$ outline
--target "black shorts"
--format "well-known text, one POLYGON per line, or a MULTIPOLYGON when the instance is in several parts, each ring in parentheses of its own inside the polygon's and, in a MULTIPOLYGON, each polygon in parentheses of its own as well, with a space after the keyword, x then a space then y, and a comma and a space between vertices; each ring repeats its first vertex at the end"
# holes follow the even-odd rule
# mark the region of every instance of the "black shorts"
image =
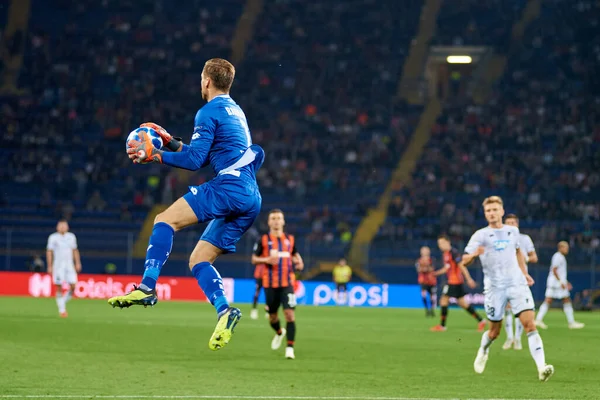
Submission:
POLYGON ((437 288, 436 285, 433 285, 421 284, 421 290, 429 293, 433 293, 437 292, 437 288))
POLYGON ((336 290, 339 292, 346 292, 347 290, 347 283, 337 283, 336 286, 336 290))
POLYGON ((265 288, 266 304, 268 308, 270 313, 277 313, 278 309, 281 305, 284 310, 289 309, 295 309, 296 304, 296 300, 293 288, 288 286, 289 287, 273 288, 265 288))
POLYGON ((255 278, 256 286, 257 289, 261 289, 263 286, 263 282, 262 278, 255 278))
POLYGON ((443 294, 453 298, 461 298, 465 296, 466 292, 463 285, 461 284, 457 284, 459 285, 445 285, 443 289, 443 294))

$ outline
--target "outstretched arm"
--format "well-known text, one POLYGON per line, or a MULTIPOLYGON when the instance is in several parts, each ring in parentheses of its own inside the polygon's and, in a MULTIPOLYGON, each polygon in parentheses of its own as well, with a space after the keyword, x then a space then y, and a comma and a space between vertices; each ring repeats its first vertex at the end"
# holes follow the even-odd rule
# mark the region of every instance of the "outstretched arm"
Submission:
POLYGON ((206 165, 208 161, 208 155, 213 143, 216 128, 216 124, 213 118, 204 116, 200 110, 196 117, 194 131, 190 145, 181 145, 181 151, 169 153, 163 153, 163 163, 171 166, 194 171, 199 169, 206 165))
MULTIPOLYGON (((129 156, 134 162, 139 163, 157 162, 176 167, 193 171, 200 169, 208 163, 208 155, 212 146, 216 129, 216 122, 213 117, 199 110, 195 119, 195 125, 190 145, 182 144, 178 142, 167 133, 165 129, 155 124, 156 128, 150 126, 158 132, 161 136, 168 135, 169 140, 167 148, 173 150, 169 152, 156 149, 151 145, 150 138, 145 135, 141 135, 141 142, 132 145, 128 152, 129 156)), ((149 125, 152 123, 142 124, 149 125)))
POLYGON ((173 152, 163 152, 162 157, 162 161, 164 164, 179 168, 188 170, 195 171, 201 168, 205 165, 210 148, 212 144, 212 139, 210 142, 207 140, 197 140, 188 145, 183 144, 181 147, 181 151, 173 152))

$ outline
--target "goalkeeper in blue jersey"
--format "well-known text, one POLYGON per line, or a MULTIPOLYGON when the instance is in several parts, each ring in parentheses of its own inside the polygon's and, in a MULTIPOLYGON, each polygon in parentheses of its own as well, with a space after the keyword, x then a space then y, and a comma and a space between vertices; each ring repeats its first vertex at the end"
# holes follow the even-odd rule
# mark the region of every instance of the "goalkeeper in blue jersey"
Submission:
POLYGON ((262 200, 256 180, 256 173, 264 161, 264 152, 261 147, 252 144, 251 136, 244 113, 229 95, 235 72, 234 65, 223 59, 211 59, 206 62, 202 74, 202 98, 208 102, 196 113, 194 129, 190 144, 186 145, 170 135, 165 129, 153 123, 141 124, 156 130, 163 139, 164 147, 171 151, 162 151, 154 148, 147 134, 143 134, 139 142, 130 142, 127 152, 130 159, 139 164, 155 162, 190 170, 197 170, 210 164, 216 175, 214 179, 200 186, 190 186, 189 192, 156 217, 146 254, 145 269, 141 284, 128 294, 111 298, 107 301, 114 307, 129 307, 133 305, 154 305, 157 301, 155 286, 161 270, 171 251, 174 233, 193 224, 210 221, 190 257, 189 266, 209 301, 216 308, 218 320, 215 330, 209 342, 209 349, 218 350, 228 343, 235 327, 241 317, 241 310, 229 306, 220 274, 212 265, 220 254, 235 252, 237 242, 253 223, 260 211, 262 200))

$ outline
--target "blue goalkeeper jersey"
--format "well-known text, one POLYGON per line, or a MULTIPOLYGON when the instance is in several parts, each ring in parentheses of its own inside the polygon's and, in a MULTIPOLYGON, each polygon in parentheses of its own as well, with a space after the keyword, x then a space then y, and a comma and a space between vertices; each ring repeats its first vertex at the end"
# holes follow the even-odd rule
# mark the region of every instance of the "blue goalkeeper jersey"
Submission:
POLYGON ((190 170, 196 170, 210 164, 216 175, 227 174, 255 178, 255 173, 262 163, 264 152, 259 146, 253 145, 250 132, 244 112, 234 100, 228 95, 223 94, 215 97, 200 109, 196 114, 193 134, 189 145, 183 145, 181 152, 163 152, 163 163, 169 165, 190 170))

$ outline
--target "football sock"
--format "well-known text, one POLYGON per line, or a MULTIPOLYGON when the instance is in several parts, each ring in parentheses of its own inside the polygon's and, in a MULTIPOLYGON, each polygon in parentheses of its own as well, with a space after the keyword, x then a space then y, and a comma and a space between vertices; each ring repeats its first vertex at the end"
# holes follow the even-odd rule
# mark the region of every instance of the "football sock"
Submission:
POLYGON ((140 288, 146 291, 150 291, 155 289, 157 280, 160 274, 160 270, 167 260, 172 248, 174 232, 174 229, 169 225, 163 222, 159 222, 154 225, 152 233, 149 240, 149 244, 146 255, 145 268, 140 288))
POLYGON ((520 341, 523 333, 523 326, 519 318, 515 318, 515 338, 520 341))
POLYGON ((295 321, 291 321, 293 322, 287 322, 286 328, 287 332, 287 347, 293 347, 295 339, 296 329, 295 321))
POLYGON ((66 306, 66 303, 72 299, 73 291, 74 290, 70 289, 69 290, 64 298, 64 302, 66 306))
POLYGON ((257 308, 257 306, 259 295, 259 290, 257 290, 254 295, 252 308, 255 309, 257 308))
POLYGON ((529 349, 532 357, 534 360, 538 369, 539 370, 545 366, 545 356, 542 339, 537 331, 527 333, 528 339, 529 349))
POLYGON ((549 307, 547 303, 545 301, 540 307, 537 315, 536 318, 537 321, 543 321, 544 316, 545 316, 548 311, 549 307))
POLYGON ((485 331, 482 336, 480 348, 485 352, 487 352, 489 348, 493 341, 493 340, 490 339, 488 333, 490 331, 485 331))
POLYGON ((271 322, 270 324, 273 329, 277 334, 277 335, 281 335, 282 331, 281 329, 280 322, 278 319, 276 322, 271 322))
POLYGON ((566 316, 568 323, 571 324, 575 322, 574 317, 574 312, 571 301, 568 303, 564 303, 563 306, 563 310, 566 316))
POLYGON ((56 303, 58 307, 59 313, 63 313, 66 312, 66 305, 64 300, 63 295, 61 290, 57 290, 56 295, 56 303))
POLYGON ((209 262, 202 262, 195 265, 192 269, 192 273, 196 278, 199 285, 205 294, 207 298, 215 308, 218 314, 220 314, 229 308, 229 304, 225 295, 222 278, 216 269, 209 262))
POLYGON ((436 308, 437 304, 437 295, 434 293, 432 293, 431 296, 431 309, 434 310, 436 308))
POLYGON ((428 294, 424 293, 422 295, 422 301, 425 309, 428 310, 429 310, 428 304, 427 295, 428 294))
POLYGON ((469 307, 465 309, 470 315, 478 321, 482 321, 482 319, 479 315, 475 310, 472 305, 469 305, 469 307))
POLYGON ((445 327, 446 326, 446 322, 448 311, 448 306, 442 306, 441 309, 441 320, 440 324, 445 327))
POLYGON ((506 310, 505 311, 505 319, 504 317, 505 325, 505 329, 507 337, 507 340, 513 340, 514 337, 513 332, 513 317, 512 312, 508 309, 506 310))

